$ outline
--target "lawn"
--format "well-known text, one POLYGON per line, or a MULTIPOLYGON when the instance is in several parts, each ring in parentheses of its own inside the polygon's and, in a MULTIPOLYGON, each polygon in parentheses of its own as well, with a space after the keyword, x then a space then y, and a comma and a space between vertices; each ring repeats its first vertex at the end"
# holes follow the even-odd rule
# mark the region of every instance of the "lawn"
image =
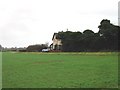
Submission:
POLYGON ((100 53, 20 53, 8 52, 4 52, 2 58, 3 56, 2 63, 2 73, 3 77, 2 78, 2 82, 3 88, 117 88, 118 86, 118 57, 117 53, 109 53, 111 52, 105 53, 106 52, 100 53))

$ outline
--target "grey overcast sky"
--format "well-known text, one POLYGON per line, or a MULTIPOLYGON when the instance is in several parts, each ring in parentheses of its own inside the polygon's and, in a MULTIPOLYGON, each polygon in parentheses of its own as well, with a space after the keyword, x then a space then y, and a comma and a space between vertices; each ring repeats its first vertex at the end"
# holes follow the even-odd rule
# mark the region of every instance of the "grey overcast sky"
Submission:
POLYGON ((87 29, 90 29, 97 33, 98 29, 98 25, 99 25, 101 20, 104 19, 108 19, 112 21, 110 22, 118 26, 118 1, 120 0, 0 0, 0 44, 4 47, 27 47, 28 45, 39 44, 49 42, 50 45, 52 42, 52 37, 54 33, 55 32, 62 31, 66 31, 67 27, 69 31, 80 31, 82 32, 87 29))

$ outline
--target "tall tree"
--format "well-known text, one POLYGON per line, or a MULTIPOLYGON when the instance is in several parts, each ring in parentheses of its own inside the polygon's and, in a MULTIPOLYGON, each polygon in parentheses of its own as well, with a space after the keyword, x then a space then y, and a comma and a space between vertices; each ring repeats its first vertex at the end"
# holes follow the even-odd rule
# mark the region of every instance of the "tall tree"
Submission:
POLYGON ((118 48, 118 34, 120 31, 120 27, 118 26, 116 26, 110 23, 110 20, 104 19, 99 23, 101 24, 97 27, 99 28, 99 32, 98 33, 104 38, 105 42, 104 44, 105 44, 106 49, 111 50, 117 50, 118 48))

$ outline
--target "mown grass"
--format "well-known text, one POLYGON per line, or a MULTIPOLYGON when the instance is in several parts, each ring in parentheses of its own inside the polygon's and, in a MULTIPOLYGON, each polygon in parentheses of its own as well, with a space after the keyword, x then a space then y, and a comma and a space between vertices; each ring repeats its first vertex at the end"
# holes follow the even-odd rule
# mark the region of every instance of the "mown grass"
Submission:
POLYGON ((2 81, 3 88, 117 88, 118 86, 118 57, 117 53, 110 53, 112 52, 105 53, 107 52, 99 53, 11 53, 5 52, 7 53, 3 53, 3 78, 2 77, 3 83, 2 81))

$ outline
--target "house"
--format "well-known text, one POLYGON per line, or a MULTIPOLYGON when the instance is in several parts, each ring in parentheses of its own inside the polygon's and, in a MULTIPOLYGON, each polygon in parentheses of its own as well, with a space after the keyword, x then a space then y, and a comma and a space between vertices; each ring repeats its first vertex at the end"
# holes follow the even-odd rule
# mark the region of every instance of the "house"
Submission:
POLYGON ((53 43, 50 45, 50 50, 53 50, 58 51, 62 49, 62 42, 58 35, 58 33, 54 33, 53 37, 52 38, 53 43))

